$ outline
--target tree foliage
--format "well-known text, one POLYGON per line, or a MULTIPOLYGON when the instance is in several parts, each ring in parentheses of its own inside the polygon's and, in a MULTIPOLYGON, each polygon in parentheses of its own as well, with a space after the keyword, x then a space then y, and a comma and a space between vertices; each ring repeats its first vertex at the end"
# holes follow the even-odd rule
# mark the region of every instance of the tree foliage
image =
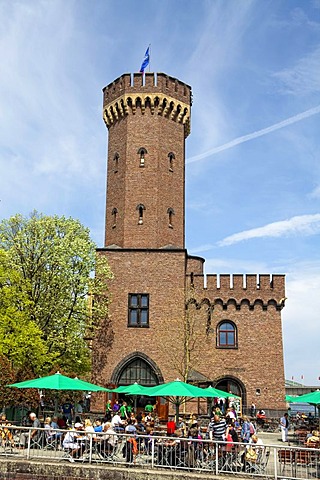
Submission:
POLYGON ((4 301, 0 301, 0 351, 12 364, 16 369, 28 365, 36 375, 46 374, 56 368, 62 368, 67 372, 84 373, 90 369, 90 349, 85 339, 88 331, 92 333, 102 318, 107 317, 108 309, 107 282, 112 275, 106 260, 96 265, 96 256, 95 245, 89 236, 89 232, 79 221, 69 218, 54 216, 46 216, 33 212, 28 219, 19 214, 0 222, 0 286, 4 301), (94 293, 97 297, 94 308, 90 306, 88 299, 94 293))

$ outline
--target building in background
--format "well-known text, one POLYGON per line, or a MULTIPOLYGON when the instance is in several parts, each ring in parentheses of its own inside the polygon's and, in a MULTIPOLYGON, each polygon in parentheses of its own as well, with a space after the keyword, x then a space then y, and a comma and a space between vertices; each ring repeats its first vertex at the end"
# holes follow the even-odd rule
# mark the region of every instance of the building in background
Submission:
POLYGON ((280 409, 285 407, 285 390, 281 314, 285 296, 285 275, 207 275, 203 274, 204 259, 189 254, 185 248, 185 141, 190 132, 192 94, 190 86, 163 73, 124 74, 104 88, 103 117, 109 133, 108 150, 105 246, 98 249, 98 255, 106 255, 114 275, 109 287, 111 293, 110 316, 100 327, 93 346, 93 379, 105 385, 127 385, 136 381, 143 385, 150 386, 180 378, 202 386, 211 385, 240 396, 244 406, 253 403, 258 407, 280 409))

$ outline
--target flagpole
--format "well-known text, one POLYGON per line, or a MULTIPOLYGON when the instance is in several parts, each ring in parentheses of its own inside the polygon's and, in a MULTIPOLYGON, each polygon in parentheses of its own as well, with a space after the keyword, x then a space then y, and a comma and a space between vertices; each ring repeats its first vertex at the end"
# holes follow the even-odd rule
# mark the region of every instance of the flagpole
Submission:
POLYGON ((149 72, 150 74, 151 59, 151 44, 149 44, 149 72))

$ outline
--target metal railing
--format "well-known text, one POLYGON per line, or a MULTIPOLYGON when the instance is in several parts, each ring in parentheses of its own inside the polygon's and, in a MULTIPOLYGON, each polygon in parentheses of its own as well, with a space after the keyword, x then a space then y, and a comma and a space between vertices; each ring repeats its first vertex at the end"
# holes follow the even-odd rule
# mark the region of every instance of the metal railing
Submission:
POLYGON ((177 438, 159 435, 131 435, 120 433, 112 435, 104 433, 89 433, 73 430, 56 430, 40 428, 8 426, 0 429, 0 457, 5 456, 7 460, 24 457, 29 460, 84 462, 92 464, 125 466, 129 465, 142 468, 176 469, 199 473, 204 472, 210 472, 214 474, 230 474, 265 478, 286 479, 301 479, 320 478, 320 450, 315 448, 305 448, 289 446, 269 445, 255 445, 252 452, 248 444, 220 442, 213 442, 207 439, 177 438), (71 443, 66 441, 71 438, 71 443))

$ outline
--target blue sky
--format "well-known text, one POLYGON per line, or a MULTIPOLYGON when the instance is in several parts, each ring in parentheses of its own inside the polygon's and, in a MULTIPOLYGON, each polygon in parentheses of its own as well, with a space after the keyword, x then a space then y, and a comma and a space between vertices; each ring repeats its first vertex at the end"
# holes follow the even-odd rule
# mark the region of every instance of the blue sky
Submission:
POLYGON ((139 71, 147 45, 151 44, 151 71, 167 73, 191 85, 193 90, 191 133, 186 146, 186 245, 189 252, 206 257, 206 273, 286 273, 287 299, 283 315, 286 377, 320 386, 320 319, 320 167, 319 156, 320 134, 320 0, 120 0, 0 0, 0 51, 1 65, 0 88, 0 219, 19 213, 27 215, 34 209, 45 214, 55 214, 76 217, 89 228, 98 246, 103 246, 107 131, 102 120, 102 88, 123 73, 139 71))

